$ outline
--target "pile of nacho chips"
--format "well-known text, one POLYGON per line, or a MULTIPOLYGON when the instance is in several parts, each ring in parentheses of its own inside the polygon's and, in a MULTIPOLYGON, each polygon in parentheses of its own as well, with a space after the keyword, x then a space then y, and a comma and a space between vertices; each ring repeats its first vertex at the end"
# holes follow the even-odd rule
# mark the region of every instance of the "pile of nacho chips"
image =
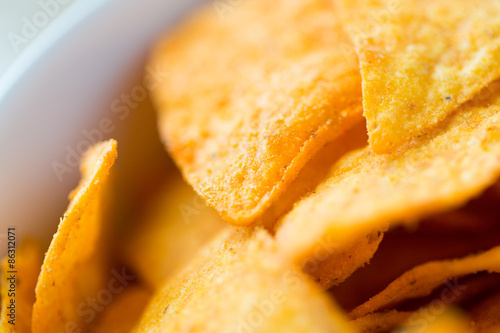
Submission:
POLYGON ((7 258, 2 266, 0 332, 261 332, 500 332, 500 2, 493 0, 313 0, 215 1, 200 9, 163 38, 154 50, 149 65, 170 74, 150 90, 162 141, 177 167, 166 168, 164 183, 137 215, 127 218, 110 208, 122 178, 108 177, 117 153, 114 139, 92 147, 82 159, 82 178, 45 256, 36 240, 25 240, 18 249, 17 323, 11 324, 7 258), (108 223, 119 215, 119 223, 108 223))

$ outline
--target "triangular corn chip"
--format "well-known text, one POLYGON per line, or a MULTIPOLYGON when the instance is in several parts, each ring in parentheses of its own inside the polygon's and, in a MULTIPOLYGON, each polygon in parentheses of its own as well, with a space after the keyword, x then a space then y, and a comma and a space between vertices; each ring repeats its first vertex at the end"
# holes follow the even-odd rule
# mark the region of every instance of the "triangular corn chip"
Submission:
POLYGON ((142 278, 154 289, 162 286, 166 278, 186 265, 189 261, 202 246, 224 228, 230 228, 212 208, 207 207, 201 198, 182 179, 180 175, 172 170, 172 174, 164 185, 162 190, 149 208, 145 213, 144 217, 129 230, 123 242, 125 262, 129 264, 138 275, 142 278))
POLYGON ((383 232, 375 231, 365 236, 358 238, 351 242, 338 244, 332 243, 324 243, 322 251, 315 251, 312 256, 302 257, 298 261, 305 272, 313 277, 316 283, 324 289, 327 289, 343 282, 355 272, 369 262, 378 248, 383 238, 383 232))
POLYGON ((351 36, 358 54, 363 82, 363 105, 373 152, 382 153, 392 151, 411 139, 423 134, 443 120, 461 104, 471 99, 475 94, 500 75, 500 3, 496 0, 460 0, 451 2, 447 0, 408 0, 404 1, 382 0, 336 0, 345 16, 346 29, 351 36))
POLYGON ((16 250, 15 254, 9 251, 8 255, 2 262, 0 278, 1 276, 0 332, 5 333, 27 333, 31 332, 31 321, 33 305, 35 301, 35 288, 40 271, 43 259, 43 253, 41 245, 35 239, 24 239, 16 250))
MULTIPOLYGON (((396 228, 385 233, 384 238, 369 264, 358 270, 343 283, 329 290, 341 306, 348 311, 363 303, 372 296, 384 289, 387 285, 407 271, 419 265, 432 261, 452 259, 487 250, 500 244, 500 224, 495 228, 478 233, 472 233, 468 230, 462 231, 445 229, 433 230, 434 215, 430 219, 420 220, 418 225, 396 228)), ((467 209, 475 205, 475 199, 463 208, 467 209)), ((486 286, 486 284, 478 284, 482 287, 475 287, 476 290, 486 286)), ((468 291, 472 291, 473 287, 468 287, 468 291)), ((493 280, 492 284, 498 282, 493 280)))
POLYGON ((200 265, 196 264, 178 277, 168 283, 153 299, 135 332, 150 332, 154 331, 171 332, 257 332, 351 332, 345 318, 332 302, 306 277, 299 272, 278 253, 274 241, 266 232, 259 230, 252 232, 237 230, 226 241, 223 237, 221 242, 215 243, 215 256, 200 265))
POLYGON ((380 309, 395 305, 404 300, 430 295, 433 290, 447 281, 452 278, 468 274, 472 274, 483 271, 500 273, 500 246, 480 254, 473 255, 460 259, 431 262, 418 266, 411 270, 405 273, 390 284, 382 291, 363 304, 359 306, 348 315, 353 318, 361 317, 380 309))
POLYGON ((351 321, 350 324, 360 333, 383 333, 387 332, 414 333, 429 333, 433 332, 440 333, 445 332, 472 333, 470 320, 464 313, 454 308, 448 307, 444 304, 440 305, 439 311, 434 310, 432 303, 423 307, 413 312, 407 311, 387 310, 389 311, 371 313, 351 321))
POLYGON ((473 100, 461 107, 444 122, 440 128, 411 142, 392 154, 382 155, 373 154, 368 148, 349 154, 332 166, 329 176, 307 197, 298 202, 292 211, 283 217, 277 232, 277 238, 285 253, 308 255, 323 241, 343 243, 381 228, 391 222, 410 222, 434 213, 445 211, 462 205, 496 182, 500 174, 500 86, 494 85, 492 89, 487 89, 473 100))
POLYGON ((395 332, 416 333, 441 333, 445 332, 462 333, 472 333, 477 331, 473 329, 470 319, 468 316, 458 309, 453 308, 442 305, 443 309, 440 308, 440 311, 435 311, 431 305, 422 309, 427 315, 417 320, 410 316, 406 324, 395 330, 395 332), (431 312, 431 316, 427 314, 431 312))
POLYGON ((339 136, 319 150, 304 166, 280 198, 266 210, 264 214, 258 219, 257 223, 272 229, 278 228, 277 221, 292 209, 295 203, 312 191, 328 176, 331 166, 347 153, 354 150, 363 148, 367 145, 368 139, 366 128, 366 124, 364 119, 352 128, 339 136))
POLYGON ((187 180, 204 199, 233 225, 248 225, 277 199, 311 156, 327 142, 334 139, 361 119, 361 81, 356 59, 350 43, 339 25, 339 20, 329 0, 307 0, 299 2, 255 0, 246 3, 222 20, 209 7, 199 13, 170 36, 157 48, 151 63, 151 68, 163 73, 161 80, 150 88, 153 99, 159 111, 159 127, 165 144, 187 180))
POLYGON ((105 286, 105 277, 109 274, 104 269, 104 263, 105 254, 100 251, 101 231, 103 223, 101 213, 101 193, 106 181, 109 171, 117 156, 116 141, 111 140, 93 146, 84 156, 81 165, 82 180, 79 185, 71 194, 71 201, 46 254, 36 288, 36 300, 33 311, 33 319, 32 328, 34 333, 74 331, 79 329, 84 330, 87 323, 87 318, 85 305, 88 297, 96 297, 98 292, 105 286))
POLYGON ((350 324, 360 333, 381 333, 388 332, 401 325, 411 314, 411 312, 398 311, 394 310, 389 311, 372 313, 362 317, 356 319, 351 321, 350 324))
MULTIPOLYGON (((321 244, 321 248, 314 252, 302 257, 292 250, 291 256, 296 256, 295 259, 307 274, 311 275, 322 288, 327 289, 334 285, 340 284, 354 272, 368 262, 377 250, 383 235, 381 229, 359 237, 348 243, 343 243, 336 240, 332 242, 326 241, 321 244)), ((273 225, 279 217, 293 208, 293 204, 303 196, 312 191, 327 176, 332 164, 350 150, 364 147, 367 142, 366 128, 365 123, 361 122, 323 148, 306 164, 286 191, 275 204, 270 207, 262 217, 260 223, 276 229, 280 227, 273 225)))

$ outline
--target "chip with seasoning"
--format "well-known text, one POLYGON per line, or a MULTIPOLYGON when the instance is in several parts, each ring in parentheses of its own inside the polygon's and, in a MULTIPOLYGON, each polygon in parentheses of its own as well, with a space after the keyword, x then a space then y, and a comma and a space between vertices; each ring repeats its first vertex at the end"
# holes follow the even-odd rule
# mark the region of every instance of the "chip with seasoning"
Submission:
POLYGON ((398 311, 394 310, 388 310, 390 311, 377 312, 368 314, 364 316, 351 321, 351 325, 360 333, 379 333, 388 332, 398 327, 408 319, 411 314, 411 312, 398 311))
POLYGON ((418 266, 404 274, 391 283, 382 291, 349 313, 350 318, 358 318, 378 310, 378 309, 391 307, 406 299, 416 298, 429 295, 435 288, 452 278, 468 274, 473 274, 478 272, 485 271, 492 273, 500 273, 500 246, 485 252, 460 259, 432 262, 418 266))
POLYGON ((333 140, 362 119, 361 98, 361 81, 355 55, 339 24, 339 20, 329 1, 307 0, 293 2, 256 0, 247 2, 223 22, 208 8, 203 9, 162 41, 155 51, 151 61, 152 68, 161 68, 166 74, 160 85, 150 91, 158 111, 160 132, 168 150, 180 168, 185 178, 204 199, 230 223, 242 226, 251 224, 280 196, 302 167, 325 143, 333 140))
POLYGON ((320 241, 346 242, 350 239, 361 236, 385 226, 412 222, 435 213, 443 212, 463 205, 495 183, 500 174, 500 86, 494 85, 493 89, 487 90, 486 96, 478 97, 461 107, 442 126, 410 143, 391 154, 382 155, 374 154, 369 147, 348 153, 333 165, 324 181, 295 205, 294 209, 282 218, 276 236, 284 251, 304 255, 312 252, 320 241))
POLYGON ((437 314, 425 319, 421 319, 418 321, 412 321, 410 318, 407 323, 400 327, 397 331, 412 333, 435 333, 448 332, 461 333, 484 332, 475 329, 473 324, 468 317, 461 311, 454 308, 445 308, 437 314))
POLYGON ((439 0, 326 0, 274 1, 254 0, 239 3, 237 8, 220 16, 221 1, 201 8, 158 42, 148 63, 159 73, 157 85, 147 85, 157 109, 159 133, 169 157, 155 134, 149 100, 144 98, 127 128, 131 131, 124 141, 123 161, 112 168, 117 155, 117 142, 111 139, 91 147, 81 160, 81 182, 70 196, 70 203, 46 253, 33 241, 24 241, 17 250, 18 273, 13 283, 7 257, 0 268, 0 333, 105 332, 209 332, 259 333, 292 332, 334 333, 437 332, 480 333, 500 330, 500 79, 500 4, 494 1, 458 0, 452 4, 439 0), (12 300, 17 303, 16 326, 9 324, 12 300))
POLYGON ((452 6, 448 0, 407 0, 403 1, 383 0, 335 0, 345 21, 345 29, 350 35, 358 54, 363 82, 363 104, 372 150, 378 153, 386 153, 394 150, 410 140, 427 132, 441 122, 460 105, 469 100, 491 82, 500 76, 500 3, 495 0, 464 0, 454 1, 452 6))
POLYGON ((36 288, 36 300, 33 310, 32 330, 34 333, 59 332, 70 330, 84 329, 87 325, 86 305, 89 297, 96 297, 98 292, 106 286, 106 258, 107 254, 102 252, 102 238, 101 230, 103 225, 101 200, 108 174, 117 156, 117 143, 113 139, 98 144, 90 148, 83 157, 80 168, 82 177, 79 185, 70 195, 71 200, 68 208, 62 219, 45 256, 36 288))
POLYGON ((210 255, 203 254, 204 258, 192 264, 181 274, 167 283, 153 298, 140 323, 134 332, 184 332, 276 332, 280 331, 293 332, 353 332, 339 309, 309 279, 294 268, 278 252, 274 240, 264 231, 235 230, 220 236, 211 246, 210 255))

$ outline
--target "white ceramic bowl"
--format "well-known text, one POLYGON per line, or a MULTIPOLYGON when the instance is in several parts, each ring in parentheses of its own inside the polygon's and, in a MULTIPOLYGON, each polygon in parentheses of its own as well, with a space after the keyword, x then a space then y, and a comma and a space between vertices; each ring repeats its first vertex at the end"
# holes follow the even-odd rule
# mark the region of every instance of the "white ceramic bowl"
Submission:
MULTIPOLYGON (((5 238, 8 226, 15 226, 19 238, 31 235, 44 239, 54 232, 67 203, 68 192, 77 184, 79 173, 71 152, 83 148, 88 132, 99 127, 103 118, 117 119, 113 112, 113 102, 141 80, 147 54, 154 41, 171 25, 200 0, 83 0, 75 3, 57 18, 26 50, 0 81, 0 203, 0 255, 6 251, 5 238)), ((113 137, 113 130, 101 132, 105 137, 113 137)), ((119 121, 109 126, 119 127, 119 121)))

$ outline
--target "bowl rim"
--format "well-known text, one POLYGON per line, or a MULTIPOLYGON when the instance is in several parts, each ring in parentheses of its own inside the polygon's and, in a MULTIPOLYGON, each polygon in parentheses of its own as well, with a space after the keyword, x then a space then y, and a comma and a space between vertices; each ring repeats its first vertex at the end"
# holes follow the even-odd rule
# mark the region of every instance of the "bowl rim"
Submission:
POLYGON ((7 68, 3 75, 0 76, 0 116, 2 113, 2 106, 7 100, 11 94, 29 73, 32 68, 35 67, 38 61, 49 53, 52 48, 63 38, 67 35, 88 17, 97 12, 103 7, 116 0, 75 0, 70 4, 41 31, 26 47, 7 68))

